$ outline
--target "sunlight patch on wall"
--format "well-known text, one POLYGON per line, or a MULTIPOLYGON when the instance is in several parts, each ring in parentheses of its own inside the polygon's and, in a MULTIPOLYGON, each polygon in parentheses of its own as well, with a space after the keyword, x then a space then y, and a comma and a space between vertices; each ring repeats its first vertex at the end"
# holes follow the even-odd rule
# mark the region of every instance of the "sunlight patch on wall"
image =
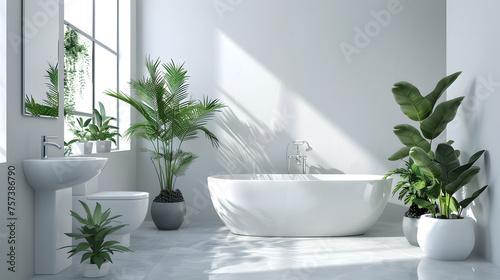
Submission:
MULTIPOLYGON (((335 120, 326 116, 308 102, 305 98, 298 94, 294 93, 288 93, 289 97, 292 101, 292 105, 294 109, 293 113, 296 118, 294 129, 290 134, 295 138, 308 141, 314 150, 308 153, 308 164, 327 169, 336 169, 344 173, 385 173, 384 164, 372 152, 362 145, 357 140, 352 138, 349 133, 335 124, 335 120), (377 170, 380 167, 382 167, 381 171, 377 170)), ((366 137, 374 137, 368 135, 366 137)))
POLYGON ((215 63, 216 77, 216 90, 228 107, 218 116, 217 120, 219 127, 217 134, 222 144, 218 152, 220 164, 230 173, 274 173, 279 172, 281 162, 275 163, 272 159, 286 126, 289 124, 286 112, 283 108, 283 92, 282 81, 225 34, 217 30, 216 35, 216 59, 215 63))
POLYGON ((216 69, 216 83, 220 89, 220 93, 225 96, 224 100, 239 118, 252 119, 266 124, 272 128, 275 117, 275 112, 278 105, 278 101, 281 91, 282 84, 281 80, 237 44, 225 34, 220 31, 216 31, 216 61, 215 65, 216 69))

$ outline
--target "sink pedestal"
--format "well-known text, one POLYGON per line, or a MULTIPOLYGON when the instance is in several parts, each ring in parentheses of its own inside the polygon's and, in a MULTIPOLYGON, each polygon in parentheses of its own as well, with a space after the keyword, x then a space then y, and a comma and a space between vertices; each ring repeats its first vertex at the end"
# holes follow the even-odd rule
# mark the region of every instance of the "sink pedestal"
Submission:
POLYGON ((52 190, 35 190, 35 274, 56 274, 71 265, 72 262, 67 253, 71 248, 66 248, 58 250, 58 248, 72 244, 72 239, 64 234, 72 231, 72 218, 69 213, 72 208, 72 188, 66 188, 54 191, 52 190))
POLYGON ((62 158, 30 159, 23 160, 23 166, 24 174, 29 184, 35 191, 35 274, 56 274, 67 267, 71 265, 71 259, 67 259, 70 248, 57 249, 72 244, 71 238, 64 234, 72 231, 72 217, 70 213, 72 206, 72 187, 86 182, 99 175, 107 160, 106 158, 90 157, 60 157, 62 158))

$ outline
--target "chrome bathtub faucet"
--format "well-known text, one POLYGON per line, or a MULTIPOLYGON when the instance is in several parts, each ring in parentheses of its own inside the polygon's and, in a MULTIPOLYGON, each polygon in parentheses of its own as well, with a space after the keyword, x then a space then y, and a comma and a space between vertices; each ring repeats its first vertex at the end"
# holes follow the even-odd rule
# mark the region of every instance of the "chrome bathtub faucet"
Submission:
POLYGON ((56 139, 59 137, 55 136, 41 136, 41 159, 47 159, 48 157, 47 150, 47 146, 53 146, 59 149, 63 148, 62 147, 56 143, 52 142, 47 142, 47 140, 52 139, 56 139))
POLYGON ((294 159, 297 166, 298 165, 302 165, 302 174, 306 174, 306 161, 307 157, 306 155, 301 153, 300 150, 300 146, 305 145, 307 146, 305 150, 307 152, 314 150, 312 148, 307 141, 301 140, 295 140, 293 141, 287 145, 287 160, 288 172, 290 175, 290 168, 291 160, 294 159), (296 154, 292 155, 288 155, 288 148, 291 143, 296 146, 296 154))

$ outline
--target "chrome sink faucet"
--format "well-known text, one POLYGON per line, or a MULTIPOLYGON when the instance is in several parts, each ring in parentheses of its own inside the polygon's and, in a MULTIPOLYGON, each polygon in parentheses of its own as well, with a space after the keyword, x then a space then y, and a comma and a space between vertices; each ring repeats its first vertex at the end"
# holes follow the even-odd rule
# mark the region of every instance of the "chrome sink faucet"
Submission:
POLYGON ((52 142, 47 142, 47 140, 52 139, 57 139, 57 136, 41 136, 41 159, 47 159, 48 157, 47 150, 47 146, 54 146, 59 149, 63 148, 62 147, 56 143, 52 142))
POLYGON ((306 161, 307 157, 306 155, 301 153, 300 150, 300 146, 304 145, 308 146, 305 149, 306 152, 312 151, 312 148, 307 141, 301 140, 295 140, 293 141, 287 145, 287 156, 288 172, 290 175, 290 170, 291 160, 294 159, 297 166, 303 165, 302 166, 302 174, 306 174, 306 161), (296 145, 296 154, 292 155, 288 155, 288 146, 291 144, 296 145))

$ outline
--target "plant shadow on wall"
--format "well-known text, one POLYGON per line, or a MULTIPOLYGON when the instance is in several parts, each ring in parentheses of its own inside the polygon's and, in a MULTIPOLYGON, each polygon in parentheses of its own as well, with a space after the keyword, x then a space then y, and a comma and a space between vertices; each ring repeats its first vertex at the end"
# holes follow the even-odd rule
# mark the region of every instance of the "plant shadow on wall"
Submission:
POLYGON ((432 214, 422 216, 417 235, 418 242, 424 252, 430 257, 443 260, 462 260, 468 257, 474 246, 475 241, 473 220, 467 217, 463 218, 462 213, 488 186, 482 187, 460 201, 457 200, 457 192, 471 182, 481 169, 473 164, 483 155, 484 150, 479 151, 472 155, 464 165, 459 162, 460 151, 452 148, 453 140, 438 144, 433 152, 433 141, 445 130, 447 125, 454 119, 464 97, 460 97, 437 103, 444 91, 457 79, 461 72, 457 72, 440 80, 433 91, 424 97, 415 86, 407 82, 399 82, 394 85, 393 94, 402 111, 409 119, 418 122, 420 130, 409 124, 402 124, 394 127, 394 132, 404 146, 388 159, 393 161, 408 158, 405 162, 405 168, 390 171, 389 175, 400 175, 403 180, 396 185, 395 192, 400 191, 400 199, 405 197, 405 204, 411 203, 410 211, 416 206, 427 210, 432 214))
POLYGON ((160 194, 154 198, 151 208, 151 215, 156 227, 166 230, 179 228, 184 220, 186 209, 184 198, 180 190, 174 188, 178 177, 184 175, 190 165, 198 156, 193 153, 181 149, 183 142, 198 139, 198 132, 203 132, 215 148, 219 146, 219 139, 206 126, 216 113, 226 106, 218 99, 210 99, 206 96, 201 100, 194 100, 189 97, 187 81, 189 77, 183 63, 177 64, 172 60, 167 63, 161 63, 159 57, 155 62, 148 57, 146 60, 147 76, 137 81, 132 80, 131 85, 138 99, 120 92, 108 91, 104 93, 127 103, 137 110, 145 120, 130 126, 124 134, 125 137, 137 136, 146 140, 153 146, 148 150, 157 176, 160 188, 160 194))
POLYGON ((264 123, 254 120, 251 123, 242 121, 232 110, 228 109, 221 113, 217 119, 217 123, 223 132, 220 136, 222 141, 218 154, 218 161, 228 173, 232 174, 247 173, 278 173, 276 167, 266 151, 266 147, 277 139, 282 134, 282 130, 275 131, 271 129, 264 123))

